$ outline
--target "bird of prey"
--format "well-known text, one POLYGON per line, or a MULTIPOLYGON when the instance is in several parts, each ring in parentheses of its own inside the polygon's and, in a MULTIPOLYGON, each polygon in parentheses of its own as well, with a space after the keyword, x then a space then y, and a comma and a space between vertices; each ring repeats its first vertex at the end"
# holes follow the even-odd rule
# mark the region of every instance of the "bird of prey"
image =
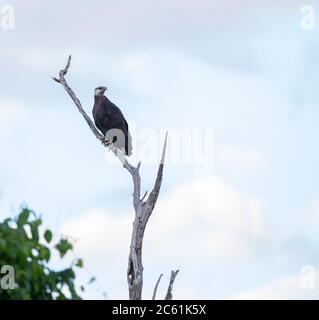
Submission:
POLYGON ((104 135, 107 145, 111 144, 128 156, 132 155, 132 144, 128 126, 127 122, 124 117, 120 109, 107 98, 104 94, 107 89, 106 87, 100 86, 95 89, 94 94, 93 118, 96 126, 101 132, 104 135))

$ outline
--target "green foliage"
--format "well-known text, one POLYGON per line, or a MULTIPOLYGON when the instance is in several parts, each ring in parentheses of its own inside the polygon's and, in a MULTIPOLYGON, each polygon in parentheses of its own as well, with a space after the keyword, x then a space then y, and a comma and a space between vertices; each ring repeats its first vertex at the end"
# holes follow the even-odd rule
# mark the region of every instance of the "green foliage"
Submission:
POLYGON ((73 247, 71 243, 66 239, 61 239, 59 243, 57 244, 56 244, 55 248, 59 251, 61 259, 62 258, 63 258, 68 251, 73 249, 73 247))
MULTIPOLYGON (((42 221, 34 212, 26 208, 24 208, 16 219, 7 219, 0 223, 0 268, 5 265, 12 265, 15 270, 15 289, 0 289, 0 299, 34 299, 49 300, 56 299, 60 300, 73 299, 81 299, 76 291, 74 282, 75 278, 74 266, 79 268, 83 268, 83 261, 79 259, 69 267, 60 271, 54 271, 48 266, 53 250, 57 250, 62 259, 73 247, 71 243, 66 239, 60 239, 52 249, 48 246, 53 239, 53 235, 51 231, 47 230, 42 234, 40 228, 42 221), (45 240, 46 244, 42 243, 41 238, 45 240)), ((84 287, 80 287, 82 292, 84 287)))
POLYGON ((53 236, 51 231, 50 230, 46 230, 44 234, 44 237, 47 243, 50 243, 52 239, 52 235, 53 236))

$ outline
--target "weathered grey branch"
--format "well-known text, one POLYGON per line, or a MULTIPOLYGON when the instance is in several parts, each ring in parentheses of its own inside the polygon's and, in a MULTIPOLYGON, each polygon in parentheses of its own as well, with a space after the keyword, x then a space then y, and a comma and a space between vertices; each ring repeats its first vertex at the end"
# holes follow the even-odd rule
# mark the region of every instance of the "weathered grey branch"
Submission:
MULTIPOLYGON (((129 298, 132 300, 138 300, 142 298, 143 279, 142 248, 144 233, 148 220, 156 204, 160 191, 163 176, 163 172, 167 145, 167 132, 166 134, 161 161, 158 170, 154 187, 147 200, 143 201, 146 196, 146 193, 141 200, 141 179, 139 171, 141 164, 140 163, 135 167, 128 162, 124 154, 112 146, 109 147, 122 163, 124 167, 128 170, 132 177, 134 189, 133 192, 133 204, 135 212, 135 219, 134 219, 128 263, 127 278, 129 290, 129 298)), ((75 94, 66 81, 65 76, 68 72, 71 62, 71 55, 69 55, 66 67, 59 72, 59 78, 52 77, 56 82, 60 83, 71 98, 79 111, 82 115, 95 137, 106 147, 105 137, 100 133, 84 110, 80 101, 75 94)))
POLYGON ((134 189, 133 198, 134 198, 135 218, 133 225, 133 231, 131 241, 130 252, 128 262, 127 278, 129 289, 129 295, 131 300, 137 300, 141 299, 143 283, 142 247, 144 234, 147 222, 154 208, 157 201, 161 185, 166 151, 167 143, 167 132, 166 134, 165 141, 163 146, 162 159, 160 163, 154 188, 151 193, 146 202, 140 200, 140 183, 141 181, 139 171, 139 164, 133 174, 134 189))
POLYGON ((156 298, 157 291, 158 287, 159 284, 163 275, 164 274, 160 274, 160 275, 156 283, 153 293, 152 300, 155 300, 156 298))
POLYGON ((172 295, 173 285, 176 277, 179 271, 180 270, 175 270, 177 271, 171 271, 171 276, 167 292, 165 299, 166 300, 172 300, 172 295))
POLYGON ((90 118, 86 113, 84 110, 80 101, 77 97, 73 91, 69 86, 66 80, 65 81, 65 76, 67 73, 70 66, 71 60, 71 55, 69 55, 66 67, 59 72, 59 78, 53 77, 53 81, 54 80, 62 85, 73 101, 77 107, 79 112, 80 112, 86 121, 93 133, 96 137, 98 139, 103 143, 104 141, 104 137, 97 129, 90 118))
POLYGON ((148 198, 146 202, 146 210, 149 217, 151 214, 157 201, 157 199, 159 195, 160 190, 163 176, 163 172, 165 159, 166 154, 167 142, 168 135, 166 131, 165 141, 164 139, 164 144, 161 161, 159 166, 157 175, 155 183, 153 189, 148 198))

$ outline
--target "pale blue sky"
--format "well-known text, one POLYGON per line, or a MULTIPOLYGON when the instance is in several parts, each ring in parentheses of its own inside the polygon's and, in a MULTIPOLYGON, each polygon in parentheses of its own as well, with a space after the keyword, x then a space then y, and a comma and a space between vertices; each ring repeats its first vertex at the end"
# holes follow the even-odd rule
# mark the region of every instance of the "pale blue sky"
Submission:
MULTIPOLYGON (((303 30, 300 26, 302 1, 245 1, 172 0, 156 4, 149 1, 92 1, 80 4, 76 1, 0 1, 0 5, 12 3, 16 10, 16 29, 9 31, 0 30, 0 67, 2 78, 0 90, 0 217, 15 214, 21 203, 26 203, 43 215, 44 222, 58 232, 73 234, 79 241, 76 251, 85 258, 86 265, 98 278, 109 298, 126 297, 126 265, 129 235, 132 218, 130 176, 119 166, 106 163, 103 149, 95 139, 61 87, 51 80, 64 65, 68 54, 72 53, 73 59, 68 80, 90 115, 93 102, 93 89, 100 84, 109 87, 109 96, 122 110, 129 121, 136 123, 138 129, 198 129, 214 131, 214 170, 203 176, 196 173, 196 166, 167 164, 162 193, 146 234, 144 259, 145 275, 145 295, 149 296, 159 273, 169 274, 170 269, 180 267, 181 272, 176 283, 176 298, 215 298, 240 297, 248 291, 250 297, 273 296, 275 292, 286 298, 315 297, 319 290, 307 291, 291 284, 298 275, 302 265, 318 265, 319 180, 317 138, 319 134, 318 119, 318 26, 313 30, 303 30), (192 247, 196 253, 194 257, 189 253, 192 247), (83 230, 92 221, 90 230, 83 230)), ((141 167, 145 188, 150 189, 157 165, 146 165, 141 167)), ((142 141, 137 141, 137 149, 142 147, 142 141)), ((87 298, 97 295, 88 292, 87 298)), ((319 4, 313 8, 319 12, 319 4)))

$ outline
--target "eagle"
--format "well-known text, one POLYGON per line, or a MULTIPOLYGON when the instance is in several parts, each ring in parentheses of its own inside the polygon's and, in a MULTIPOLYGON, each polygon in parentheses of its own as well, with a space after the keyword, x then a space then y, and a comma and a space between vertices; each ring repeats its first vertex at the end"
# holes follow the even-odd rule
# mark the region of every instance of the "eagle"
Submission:
POLYGON ((106 87, 101 86, 94 89, 94 97, 93 116, 96 127, 100 130, 104 137, 107 145, 112 145, 123 152, 125 155, 130 156, 132 153, 132 144, 131 137, 129 131, 128 124, 119 108, 107 98, 104 94, 107 89, 106 87))

